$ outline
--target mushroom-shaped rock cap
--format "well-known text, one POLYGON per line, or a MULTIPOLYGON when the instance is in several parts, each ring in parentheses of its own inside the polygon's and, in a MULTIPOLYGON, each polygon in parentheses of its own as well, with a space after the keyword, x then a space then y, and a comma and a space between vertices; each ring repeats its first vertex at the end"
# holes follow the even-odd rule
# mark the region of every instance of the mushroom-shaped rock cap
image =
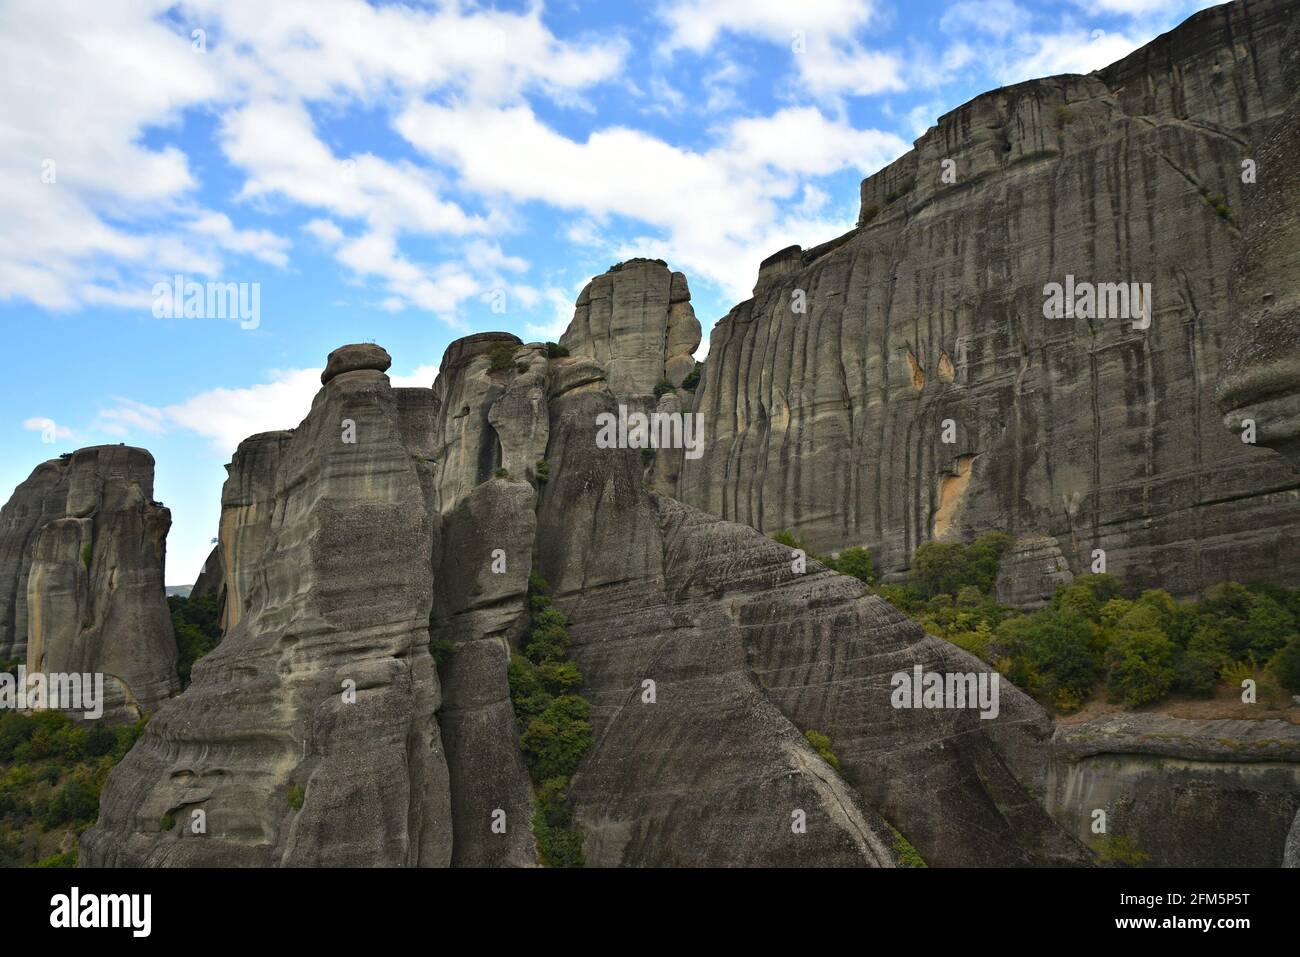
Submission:
POLYGON ((385 349, 377 345, 369 343, 345 345, 329 353, 326 367, 321 376, 322 384, 326 384, 340 374, 361 370, 374 370, 385 373, 391 365, 391 357, 385 349))

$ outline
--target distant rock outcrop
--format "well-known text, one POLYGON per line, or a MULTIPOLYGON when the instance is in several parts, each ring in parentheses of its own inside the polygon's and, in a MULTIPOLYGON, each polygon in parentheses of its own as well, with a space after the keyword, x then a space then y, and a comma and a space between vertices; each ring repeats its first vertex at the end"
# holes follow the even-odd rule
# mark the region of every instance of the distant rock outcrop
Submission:
MULTIPOLYGON (((1098 72, 1030 81, 986 93, 942 117, 909 152, 862 183, 860 224, 853 232, 813 249, 785 249, 763 263, 753 295, 716 324, 696 408, 706 416, 706 454, 684 464, 676 497, 718 515, 770 532, 790 529, 819 552, 867 545, 884 573, 905 570, 917 545, 945 533, 961 540, 998 528, 1018 538, 1053 539, 1074 575, 1090 567, 1096 548, 1124 581, 1189 597, 1215 581, 1292 581, 1300 567, 1300 476, 1272 453, 1245 445, 1223 429, 1214 393, 1221 357, 1244 332, 1228 301, 1228 277, 1246 201, 1280 207, 1264 231, 1278 239, 1250 268, 1295 280, 1294 148, 1259 146, 1286 110, 1295 86, 1285 80, 1289 30, 1300 13, 1296 0, 1247 0, 1203 11, 1132 55, 1098 72), (1127 318, 1046 318, 1046 284, 1150 284, 1150 301, 1132 299, 1127 318), (943 494, 965 461, 971 470, 959 497, 943 494), (1260 155, 1258 185, 1243 184, 1243 160, 1260 155), (1139 307, 1150 307, 1150 328, 1140 327, 1139 307)), ((1248 295, 1274 295, 1262 333, 1269 357, 1295 365, 1295 289, 1247 277, 1248 295)), ((1020 590, 1035 595, 1051 586, 1022 580, 1020 590)), ((1289 412, 1266 415, 1274 433, 1289 412)))
POLYGON ((112 445, 86 448, 40 465, 0 512, 0 656, 24 662, 29 672, 96 673, 104 674, 104 721, 135 721, 177 690, 176 647, 164 587, 165 540, 170 524, 170 511, 153 501, 154 459, 143 449, 112 445))

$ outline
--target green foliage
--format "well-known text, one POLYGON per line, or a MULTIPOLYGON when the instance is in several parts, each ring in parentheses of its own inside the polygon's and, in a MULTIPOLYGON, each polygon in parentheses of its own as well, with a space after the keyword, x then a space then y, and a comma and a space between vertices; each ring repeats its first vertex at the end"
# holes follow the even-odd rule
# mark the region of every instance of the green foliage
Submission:
POLYGON ((879 213, 881 209, 879 204, 873 203, 863 207, 861 216, 862 222, 864 225, 874 219, 879 213))
POLYGON ((881 585, 872 591, 915 619, 927 630, 990 662, 1018 685, 1059 710, 1076 710, 1103 679, 1114 697, 1132 708, 1156 702, 1175 692, 1199 696, 1211 696, 1221 680, 1237 688, 1245 677, 1255 679, 1262 704, 1280 703, 1284 677, 1300 685, 1291 654, 1300 659, 1300 651, 1284 652, 1300 635, 1300 589, 1226 582, 1212 587, 1202 601, 1179 603, 1164 589, 1147 590, 1136 597, 1121 597, 1121 583, 1111 575, 1086 575, 1058 588, 1049 606, 1027 615, 998 603, 984 592, 996 578, 996 562, 990 559, 1005 550, 1005 543, 978 540, 974 563, 960 545, 930 542, 918 549, 913 561, 914 581, 908 585, 881 585))
POLYGON ((824 760, 838 773, 842 770, 838 759, 831 749, 830 737, 820 731, 810 730, 805 732, 805 737, 816 752, 824 760))
POLYGON ((562 660, 567 651, 569 640, 566 617, 554 607, 546 607, 534 613, 531 630, 524 647, 525 656, 535 664, 550 661, 562 660))
POLYGON ((692 370, 683 380, 681 389, 694 393, 697 389, 703 373, 704 367, 704 362, 696 361, 692 370))
POLYGON ((504 467, 499 467, 494 470, 493 474, 495 478, 508 479, 510 478, 510 472, 504 467))
POLYGON ((1109 673, 1108 683, 1113 694, 1129 708, 1138 707, 1164 698, 1173 686, 1177 676, 1175 665, 1175 645, 1163 632, 1155 628, 1143 628, 1128 630, 1122 628, 1108 646, 1106 657, 1109 673))
POLYGON ((1300 635, 1290 639, 1272 658, 1270 666, 1279 684, 1288 691, 1294 694, 1300 694, 1300 635))
POLYGON ((1150 860, 1150 855, 1140 849, 1133 839, 1125 835, 1102 835, 1094 843, 1094 848, 1101 862, 1112 866, 1140 868, 1150 860))
POLYGON ((39 821, 42 828, 49 830, 65 824, 88 826, 93 823, 98 813, 99 788, 79 775, 69 779, 57 792, 39 821))
POLYGON ((160 830, 165 833, 170 832, 175 828, 176 820, 174 814, 166 813, 160 819, 160 830))
POLYGON ((675 391, 674 387, 668 379, 662 379, 658 381, 653 390, 656 397, 661 397, 664 395, 675 391))
POLYGON ((514 368, 514 354, 517 347, 515 343, 504 341, 500 341, 492 344, 487 351, 490 372, 503 372, 514 368))
POLYGON ((542 864, 553 867, 583 867, 583 833, 572 821, 567 801, 568 780, 592 743, 589 703, 576 693, 583 680, 577 665, 564 659, 569 643, 566 617, 554 607, 547 593, 549 585, 535 572, 529 577, 530 630, 522 655, 511 655, 507 672, 511 701, 521 732, 520 742, 534 786, 536 807, 532 824, 542 864))
POLYGON ((910 868, 928 868, 928 864, 924 861, 919 852, 904 836, 901 832, 886 822, 893 836, 893 848, 898 855, 902 866, 910 868))
POLYGON ((287 789, 286 799, 289 807, 294 810, 299 810, 303 807, 305 798, 305 789, 300 785, 292 785, 287 789))
POLYGON ((547 359, 554 359, 568 357, 571 351, 567 348, 554 342, 548 342, 545 344, 547 359))
POLYGON ((576 695, 562 695, 553 699, 542 713, 530 721, 521 738, 521 744, 536 779, 543 780, 556 777, 570 777, 592 742, 590 706, 586 700, 576 695))
POLYGON ((994 586, 1001 557, 1010 545, 1010 537, 1004 532, 989 532, 969 544, 931 541, 920 544, 914 553, 912 565, 914 582, 925 596, 930 597, 939 594, 956 594, 964 586, 973 586, 983 593, 989 593, 994 586))
POLYGON ((558 777, 545 780, 536 789, 536 805, 533 821, 533 831, 537 841, 543 864, 552 867, 582 867, 584 863, 582 849, 583 833, 572 823, 572 815, 567 800, 568 778, 558 777))
POLYGON ((86 541, 82 547, 81 552, 81 560, 84 566, 88 569, 91 567, 93 555, 93 541, 86 541))
POLYGON ((170 595, 167 599, 171 613, 174 635, 178 651, 177 670, 183 689, 190 684, 194 664, 217 646, 222 639, 216 595, 191 598, 170 595))
POLYGON ((835 571, 858 579, 866 584, 871 585, 875 582, 874 567, 870 553, 867 549, 859 547, 851 547, 840 552, 838 556, 830 563, 835 571))
POLYGON ((793 549, 798 549, 807 551, 801 539, 796 538, 792 532, 788 531, 781 531, 771 535, 770 538, 777 543, 793 549))
POLYGON ((1063 104, 1057 107, 1055 113, 1055 124, 1057 129, 1062 129, 1073 121, 1073 114, 1070 108, 1063 104))
POLYGON ((535 464, 534 471, 539 484, 545 484, 549 481, 550 475, 550 463, 543 459, 539 459, 535 464))
POLYGON ((66 852, 54 854, 28 866, 35 868, 76 868, 78 861, 78 850, 74 848, 66 852))

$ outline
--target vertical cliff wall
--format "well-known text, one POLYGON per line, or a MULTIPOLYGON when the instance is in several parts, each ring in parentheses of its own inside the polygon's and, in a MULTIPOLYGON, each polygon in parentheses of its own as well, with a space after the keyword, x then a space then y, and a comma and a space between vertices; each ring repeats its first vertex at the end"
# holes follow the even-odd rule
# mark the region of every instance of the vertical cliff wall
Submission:
POLYGON ((104 721, 135 721, 177 690, 176 649, 164 589, 165 542, 171 513, 153 500, 154 460, 146 450, 123 446, 90 447, 40 465, 0 512, 0 656, 24 662, 30 672, 100 673, 104 674, 104 721))
POLYGON ((1109 569, 1129 582, 1189 594, 1216 580, 1291 580, 1300 564, 1300 477, 1275 455, 1225 432, 1213 393, 1222 353, 1243 331, 1229 309, 1227 275, 1241 235, 1237 217, 1248 189, 1242 167, 1292 96, 1283 77, 1286 34, 1300 8, 1293 0, 1249 0, 1201 12, 1172 32, 1102 72, 1027 82, 983 95, 945 116, 904 156, 863 183, 859 228, 814 250, 786 249, 762 263, 753 295, 716 324, 697 408, 707 416, 707 453, 683 466, 677 496, 708 511, 770 532, 793 528, 818 550, 868 545, 885 571, 903 570, 917 544, 937 536, 967 538, 996 527, 1021 538, 1051 539, 1074 573, 1087 566, 1094 548, 1106 550, 1109 569), (1045 318, 1045 284, 1150 283, 1150 328, 1123 319, 1045 318))
POLYGON ((451 828, 447 768, 435 713, 440 704, 440 684, 427 647, 435 527, 427 446, 408 446, 405 419, 414 412, 387 380, 388 354, 373 346, 356 346, 332 353, 310 413, 296 431, 255 435, 236 452, 223 495, 221 543, 226 573, 228 627, 222 643, 196 665, 187 692, 164 705, 104 789, 99 825, 83 836, 83 861, 90 865, 438 865, 451 860, 451 828))

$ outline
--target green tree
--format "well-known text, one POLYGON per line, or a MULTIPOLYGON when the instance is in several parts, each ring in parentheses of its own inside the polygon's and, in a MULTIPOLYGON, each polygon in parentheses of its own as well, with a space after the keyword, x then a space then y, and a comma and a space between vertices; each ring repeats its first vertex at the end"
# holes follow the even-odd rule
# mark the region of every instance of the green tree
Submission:
POLYGON ((1165 634, 1153 629, 1121 630, 1110 643, 1107 653, 1110 689, 1129 707, 1136 707, 1164 698, 1172 687, 1177 676, 1175 668, 1175 645, 1165 634))

